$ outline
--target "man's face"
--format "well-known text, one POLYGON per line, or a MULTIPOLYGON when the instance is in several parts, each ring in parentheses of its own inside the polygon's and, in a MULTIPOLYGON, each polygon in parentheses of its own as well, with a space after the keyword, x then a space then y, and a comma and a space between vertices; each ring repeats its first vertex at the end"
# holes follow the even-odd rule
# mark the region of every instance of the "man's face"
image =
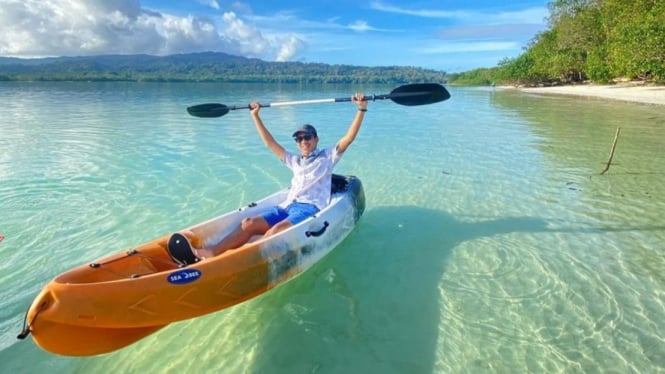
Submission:
POLYGON ((310 133, 306 133, 300 132, 302 133, 298 133, 295 139, 297 143, 298 147, 303 155, 307 155, 317 148, 319 138, 310 133))

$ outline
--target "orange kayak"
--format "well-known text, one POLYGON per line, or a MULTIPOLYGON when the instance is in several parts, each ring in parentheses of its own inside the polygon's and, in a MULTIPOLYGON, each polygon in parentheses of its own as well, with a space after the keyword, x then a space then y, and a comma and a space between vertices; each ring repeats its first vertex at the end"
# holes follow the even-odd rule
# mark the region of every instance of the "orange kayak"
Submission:
MULTIPOLYGON (((49 282, 31 304, 26 316, 26 327, 19 337, 24 339, 29 333, 40 347, 53 353, 71 356, 96 355, 116 350, 133 343, 173 322, 196 317, 232 306, 261 294, 305 271, 339 244, 352 230, 364 211, 365 199, 361 182, 357 177, 333 175, 332 199, 330 205, 302 223, 268 238, 258 237, 241 247, 190 265, 182 265, 172 259, 166 249, 169 235, 62 273, 49 282)), ((188 228, 204 246, 216 243, 244 218, 256 215, 285 199, 287 190, 283 190, 242 208, 188 228)))

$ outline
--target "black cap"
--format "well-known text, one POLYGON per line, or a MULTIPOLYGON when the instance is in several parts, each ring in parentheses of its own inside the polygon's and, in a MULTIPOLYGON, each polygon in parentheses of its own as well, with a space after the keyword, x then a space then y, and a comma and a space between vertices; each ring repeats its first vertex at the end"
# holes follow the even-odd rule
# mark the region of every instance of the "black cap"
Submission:
POLYGON ((309 124, 305 124, 301 126, 293 133, 292 137, 296 137, 298 133, 305 133, 313 135, 314 137, 318 137, 316 129, 311 125, 309 124))

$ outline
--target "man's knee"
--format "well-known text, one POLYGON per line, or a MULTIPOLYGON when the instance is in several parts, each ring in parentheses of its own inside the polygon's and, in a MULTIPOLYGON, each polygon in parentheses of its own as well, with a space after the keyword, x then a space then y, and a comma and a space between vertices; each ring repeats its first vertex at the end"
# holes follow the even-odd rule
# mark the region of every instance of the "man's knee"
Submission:
POLYGON ((247 217, 249 218, 244 218, 241 222, 241 228, 243 231, 247 231, 253 224, 253 220, 252 217, 247 217))
POLYGON ((264 232, 269 228, 267 222, 263 218, 259 216, 250 217, 243 219, 241 223, 241 227, 242 231, 252 234, 264 232))

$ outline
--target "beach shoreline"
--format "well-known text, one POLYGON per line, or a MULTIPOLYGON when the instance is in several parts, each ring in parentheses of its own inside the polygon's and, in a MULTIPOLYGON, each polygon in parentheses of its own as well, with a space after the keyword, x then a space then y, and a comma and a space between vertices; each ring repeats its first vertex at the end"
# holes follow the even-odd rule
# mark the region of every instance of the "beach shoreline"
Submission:
POLYGON ((549 95, 560 95, 577 96, 607 99, 646 104, 659 105, 665 105, 665 85, 653 85, 637 83, 620 83, 613 85, 602 85, 588 84, 540 87, 522 87, 514 88, 526 93, 549 95))

